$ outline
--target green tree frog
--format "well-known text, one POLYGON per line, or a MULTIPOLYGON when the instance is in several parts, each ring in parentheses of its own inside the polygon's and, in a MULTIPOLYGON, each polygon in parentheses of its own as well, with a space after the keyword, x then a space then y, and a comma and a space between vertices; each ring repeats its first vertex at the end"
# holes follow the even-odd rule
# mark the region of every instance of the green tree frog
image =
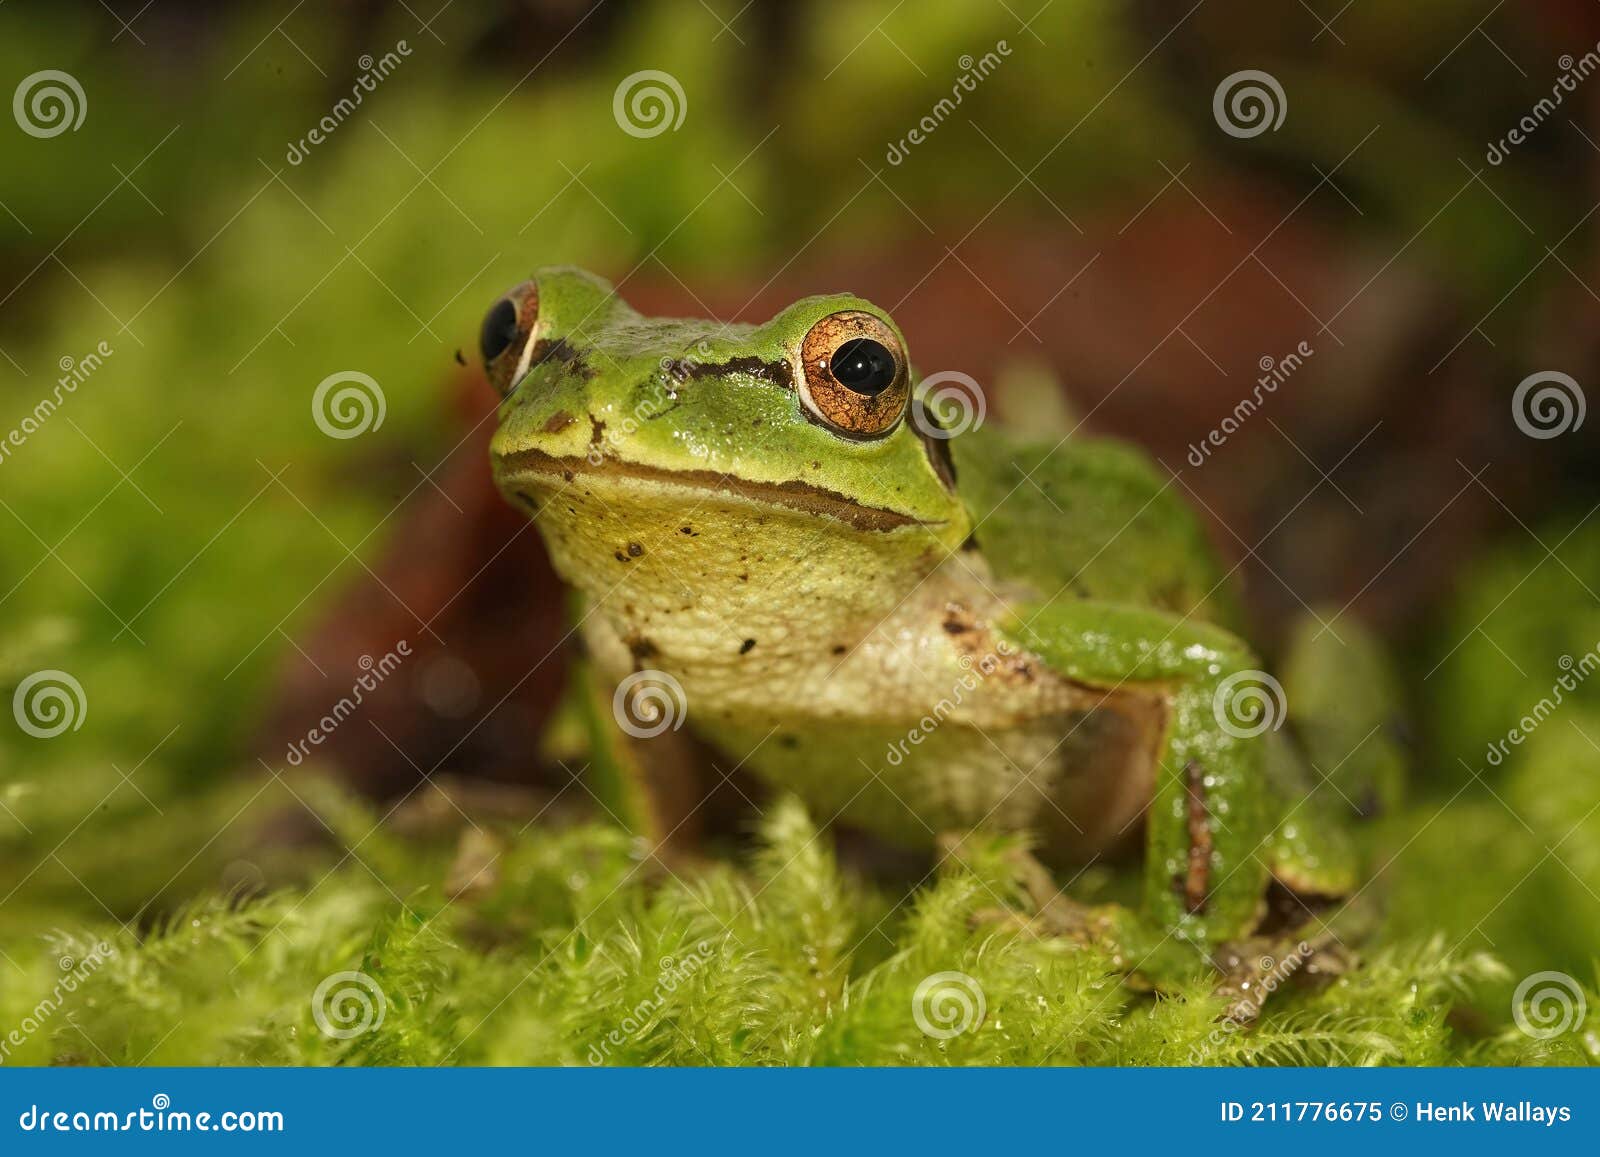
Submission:
POLYGON ((1301 632, 1281 681, 1268 675, 1240 634, 1233 592, 1196 516, 1144 453, 1114 441, 1053 434, 1033 440, 990 422, 954 437, 916 387, 905 339, 887 312, 849 293, 804 298, 761 325, 642 317, 602 279, 573 268, 544 268, 495 302, 482 323, 481 355, 503 401, 491 453, 497 486, 537 522, 558 572, 578 594, 578 619, 607 732, 597 744, 616 757, 611 807, 664 854, 692 843, 705 797, 719 776, 684 743, 691 736, 772 786, 801 796, 819 821, 854 825, 893 845, 932 847, 951 832, 1028 832, 1043 863, 1063 869, 1122 854, 1144 857, 1137 904, 1078 911, 1057 894, 1038 898, 1061 926, 1195 944, 1210 954, 1359 889, 1360 820, 1393 793, 1398 755, 1382 726, 1393 706, 1381 657, 1348 621, 1301 632))

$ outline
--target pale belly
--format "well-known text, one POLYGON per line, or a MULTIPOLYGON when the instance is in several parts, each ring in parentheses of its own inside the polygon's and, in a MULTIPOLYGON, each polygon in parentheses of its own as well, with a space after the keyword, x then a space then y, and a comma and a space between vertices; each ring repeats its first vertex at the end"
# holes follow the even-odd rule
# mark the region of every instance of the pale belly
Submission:
POLYGON ((581 626, 595 668, 612 687, 656 671, 671 681, 689 731, 713 745, 726 763, 803 798, 818 823, 849 822, 901 845, 928 845, 941 833, 978 827, 1033 832, 1046 859, 1085 860, 1127 842, 1150 799, 1165 707, 1146 693, 1106 692, 1061 678, 1035 657, 1004 643, 995 626, 1009 615, 1004 593, 979 554, 944 552, 918 532, 862 533, 826 518, 780 510, 732 495, 615 482, 607 492, 549 482, 539 496, 552 513, 541 523, 558 569, 590 599, 581 626))
POLYGON ((591 650, 608 676, 619 681, 637 670, 662 670, 682 688, 688 728, 717 749, 727 764, 802 798, 818 824, 845 823, 904 847, 929 847, 940 834, 980 828, 1032 834, 1043 858, 1060 863, 1082 863, 1132 843, 1153 790, 1154 765, 1165 714, 1159 700, 1130 693, 1107 694, 1057 677, 1034 657, 1002 643, 967 590, 958 593, 933 583, 840 655, 834 643, 817 662, 799 663, 795 646, 780 647, 773 629, 737 663, 675 655, 668 633, 656 630, 652 652, 640 657, 633 629, 598 617, 585 626, 591 650))

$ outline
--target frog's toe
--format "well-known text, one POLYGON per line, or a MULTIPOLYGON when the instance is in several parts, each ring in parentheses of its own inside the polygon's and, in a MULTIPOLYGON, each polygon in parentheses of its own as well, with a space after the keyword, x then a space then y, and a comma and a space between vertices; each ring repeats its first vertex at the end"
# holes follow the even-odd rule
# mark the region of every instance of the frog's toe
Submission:
POLYGON ((1086 945, 1096 945, 1111 949, 1115 921, 1101 910, 1059 896, 1031 914, 1003 907, 990 907, 975 911, 970 918, 971 927, 999 930, 1040 938, 1060 938, 1086 945))
POLYGON ((1314 979, 1325 979, 1347 971, 1354 961, 1354 953, 1330 933, 1312 939, 1295 941, 1279 937, 1255 936, 1226 943, 1218 947, 1211 959, 1221 977, 1213 991, 1228 1001, 1223 1017, 1240 1024, 1254 1023, 1273 994, 1291 984, 1302 985, 1314 979))
POLYGON ((1057 883, 1053 875, 1031 852, 1019 847, 1009 850, 1006 858, 1016 880, 1033 909, 1033 915, 1023 922, 1027 930, 1036 935, 1068 938, 1086 944, 1096 944, 1112 949, 1116 941, 1117 919, 1112 909, 1084 904, 1069 897, 1057 883))

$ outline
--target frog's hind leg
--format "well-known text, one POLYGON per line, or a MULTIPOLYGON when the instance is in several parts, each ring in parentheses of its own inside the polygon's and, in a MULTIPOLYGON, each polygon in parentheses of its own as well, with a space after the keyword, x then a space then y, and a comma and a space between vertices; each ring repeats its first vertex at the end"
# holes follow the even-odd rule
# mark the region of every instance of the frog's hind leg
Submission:
POLYGON ((1292 630, 1280 669, 1284 727, 1265 733, 1264 772, 1276 821, 1263 854, 1273 877, 1263 918, 1254 934, 1221 944, 1211 955, 1223 978, 1217 990, 1232 999, 1228 1015, 1239 1022, 1252 1021, 1274 989, 1292 978, 1297 983, 1346 971, 1377 916, 1376 892, 1363 886, 1372 852, 1372 822, 1398 804, 1405 760, 1395 728, 1397 683, 1376 640, 1353 620, 1312 613, 1292 630))
POLYGON ((1369 895, 1361 886, 1374 852, 1376 821, 1395 810, 1401 799, 1406 760, 1398 723, 1399 684, 1378 641, 1353 619, 1313 613, 1292 629, 1281 668, 1288 724, 1268 745, 1266 771, 1280 818, 1272 834, 1269 863, 1280 891, 1281 926, 1311 925, 1347 939, 1360 934, 1373 915, 1369 895), (1343 901, 1352 895, 1368 901, 1358 908, 1343 901))
POLYGON ((1265 849, 1269 818, 1261 782, 1262 741, 1252 719, 1240 725, 1219 716, 1219 704, 1232 698, 1244 681, 1260 674, 1258 662, 1243 641, 1224 629, 1148 608, 1086 600, 1060 601, 1035 609, 1023 608, 1007 634, 1042 658, 1052 671, 1110 703, 1118 696, 1140 696, 1159 706, 1150 724, 1152 773, 1145 827, 1144 914, 1154 925, 1206 949, 1252 932, 1260 919, 1268 876, 1265 849))
POLYGON ((1338 847, 1340 825, 1295 807, 1325 807, 1316 791, 1285 799, 1291 776, 1314 768, 1344 784, 1337 766, 1364 767, 1379 800, 1389 792, 1382 784, 1393 778, 1382 746, 1360 754, 1375 740, 1365 716, 1385 714, 1394 700, 1366 662, 1377 650, 1332 655, 1323 643, 1290 659, 1287 689, 1267 674, 1247 645, 1226 630, 1146 608, 1084 600, 1022 609, 1004 632, 1058 675, 1097 695, 1106 708, 1129 696, 1160 707, 1144 725, 1150 735, 1142 919, 1110 909, 1069 911, 1060 922, 1066 930, 1108 929, 1130 969, 1159 982, 1193 967, 1194 955, 1182 942, 1197 946, 1222 974, 1221 990, 1237 1004, 1262 989, 1261 960, 1296 960, 1286 967, 1306 973, 1333 967, 1340 940, 1338 931, 1294 917, 1353 890, 1356 873, 1338 847), (1327 674, 1343 664, 1356 680, 1371 679, 1358 700, 1327 674), (1306 746, 1320 753, 1316 763, 1298 761, 1292 739, 1298 730, 1314 732, 1306 746), (1280 917, 1280 898, 1294 902, 1289 917, 1280 917), (1318 721, 1329 713, 1338 725, 1318 721))

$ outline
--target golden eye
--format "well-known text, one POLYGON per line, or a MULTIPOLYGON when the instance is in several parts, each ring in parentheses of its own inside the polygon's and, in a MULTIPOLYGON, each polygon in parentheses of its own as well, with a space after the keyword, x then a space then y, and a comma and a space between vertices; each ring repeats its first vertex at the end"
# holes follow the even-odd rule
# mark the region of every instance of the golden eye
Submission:
POLYGON ((489 380, 498 393, 505 396, 514 384, 519 368, 524 368, 523 355, 538 318, 538 291, 536 283, 530 280, 522 283, 510 290, 493 305, 483 320, 480 332, 480 350, 489 380))
POLYGON ((847 310, 824 317, 811 328, 802 342, 801 397, 811 413, 836 432, 852 438, 875 438, 890 432, 903 416, 909 395, 909 376, 905 354, 893 329, 882 319, 867 311, 847 310))

